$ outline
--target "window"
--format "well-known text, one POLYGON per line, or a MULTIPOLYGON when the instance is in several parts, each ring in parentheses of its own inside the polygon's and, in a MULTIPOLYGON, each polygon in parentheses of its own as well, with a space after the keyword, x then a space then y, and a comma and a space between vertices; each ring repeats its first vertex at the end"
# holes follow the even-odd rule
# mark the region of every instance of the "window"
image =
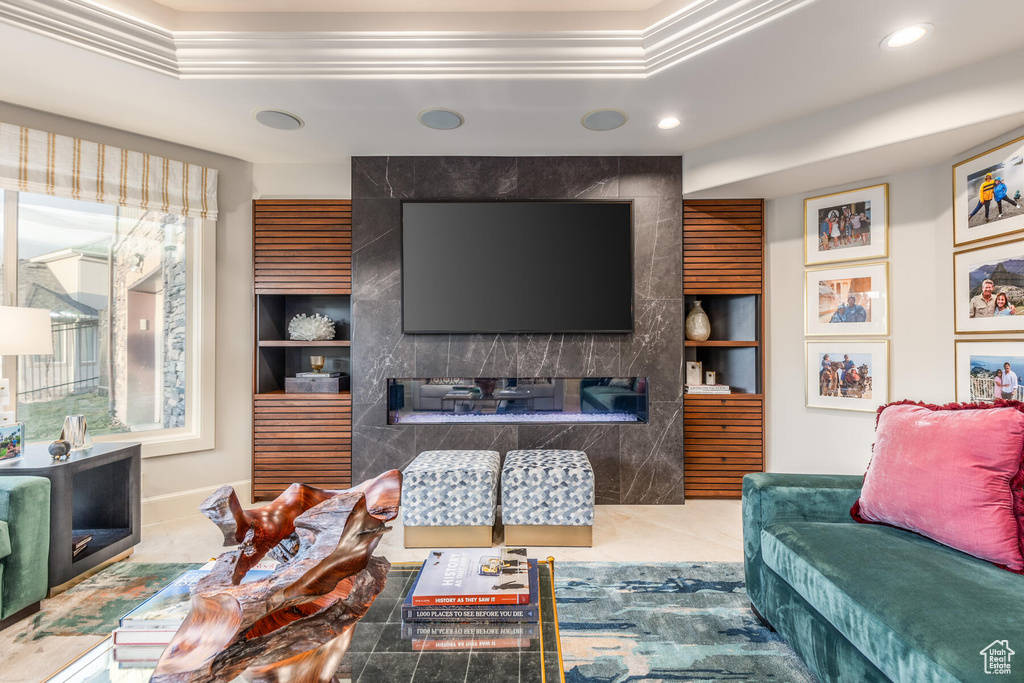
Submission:
MULTIPOLYGON (((198 343, 206 317, 200 315, 204 302, 213 303, 203 292, 202 262, 212 261, 212 236, 204 235, 204 221, 158 211, 127 208, 51 196, 2 191, 5 221, 0 227, 5 248, 0 259, 5 303, 50 310, 54 355, 18 357, 14 382, 18 420, 25 423, 28 442, 56 439, 66 415, 84 414, 92 436, 98 440, 127 439, 166 445, 143 453, 153 455, 212 447, 212 424, 203 439, 203 402, 212 410, 213 396, 202 397, 211 384, 202 380, 203 358, 209 359, 198 343)), ((212 277, 206 279, 212 293, 212 277)), ((205 226, 212 234, 212 222, 205 226)))

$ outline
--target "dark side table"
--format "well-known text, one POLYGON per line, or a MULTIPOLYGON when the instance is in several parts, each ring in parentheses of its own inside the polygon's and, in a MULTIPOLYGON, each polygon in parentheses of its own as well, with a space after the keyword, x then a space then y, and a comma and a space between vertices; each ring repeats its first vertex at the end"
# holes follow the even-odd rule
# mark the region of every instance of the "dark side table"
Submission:
POLYGON ((23 457, 17 461, 0 465, 0 476, 40 476, 51 481, 49 565, 49 593, 50 597, 70 587, 99 567, 129 556, 141 539, 141 446, 137 443, 103 443, 75 453, 65 460, 53 460, 47 450, 47 444, 28 444, 23 457), (94 537, 77 557, 72 556, 72 535, 90 534, 94 537))

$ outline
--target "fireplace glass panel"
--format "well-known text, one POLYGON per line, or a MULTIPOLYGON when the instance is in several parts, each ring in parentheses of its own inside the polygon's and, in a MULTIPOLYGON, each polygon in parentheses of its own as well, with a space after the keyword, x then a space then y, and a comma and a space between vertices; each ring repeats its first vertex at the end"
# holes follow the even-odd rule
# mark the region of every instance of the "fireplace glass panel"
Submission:
POLYGON ((388 425, 442 424, 547 424, 570 423, 647 423, 649 415, 649 380, 645 377, 525 378, 450 378, 393 378, 388 380, 388 425))

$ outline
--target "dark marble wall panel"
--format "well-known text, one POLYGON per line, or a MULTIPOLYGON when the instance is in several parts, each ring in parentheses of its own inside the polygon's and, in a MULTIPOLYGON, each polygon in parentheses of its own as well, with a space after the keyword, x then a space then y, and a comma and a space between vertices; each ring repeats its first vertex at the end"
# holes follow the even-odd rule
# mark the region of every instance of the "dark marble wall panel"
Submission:
POLYGON ((387 199, 353 199, 353 275, 352 280, 353 300, 358 301, 380 300, 401 301, 401 279, 400 202, 387 199))
POLYGON ((352 199, 377 197, 378 198, 398 198, 411 197, 413 193, 414 157, 352 157, 352 199))
POLYGON ((356 481, 391 467, 403 467, 422 450, 488 448, 503 452, 516 448, 565 448, 586 450, 596 471, 598 503, 679 503, 683 494, 681 405, 683 356, 681 157, 361 157, 353 159, 353 474, 356 481), (635 332, 624 335, 419 335, 407 337, 401 333, 400 284, 400 200, 437 198, 634 199, 635 332), (388 377, 514 376, 556 377, 649 375, 653 400, 651 425, 386 426, 384 386, 388 377))
POLYGON ((518 160, 517 196, 521 198, 539 199, 619 199, 618 157, 523 157, 518 160))
POLYGON ((636 303, 634 333, 627 336, 622 345, 621 371, 623 376, 647 376, 651 378, 651 398, 655 401, 673 401, 682 400, 685 367, 683 359, 683 324, 682 301, 661 299, 657 300, 641 300, 636 303))
MULTIPOLYGON (((627 427, 612 425, 519 425, 519 449, 558 449, 581 450, 587 454, 595 474, 595 499, 598 504, 619 504, 621 500, 619 431, 627 427)), ((636 426, 637 429, 647 429, 643 426, 636 426)))
POLYGON ((385 389, 387 377, 411 377, 415 366, 415 350, 413 338, 403 335, 401 331, 400 301, 386 301, 364 300, 353 297, 352 371, 351 375, 353 403, 367 404, 380 403, 385 400, 385 389))
POLYGON ((637 197, 648 196, 681 197, 682 177, 682 158, 678 156, 642 156, 640 157, 620 157, 620 182, 619 187, 620 197, 637 197))
POLYGON ((518 343, 515 335, 480 334, 476 335, 415 335, 416 353, 416 377, 501 377, 516 376, 518 343))
POLYGON ((415 161, 415 199, 440 198, 494 198, 515 196, 517 187, 516 158, 512 157, 417 157, 415 161))
POLYGON ((647 299, 678 299, 682 288, 682 263, 679 256, 682 248, 682 197, 636 197, 634 201, 634 229, 635 235, 634 258, 635 268, 634 279, 636 300, 647 299))
POLYGON ((651 402, 650 407, 651 422, 645 426, 620 426, 620 452, 621 504, 682 504, 684 496, 683 477, 683 402, 672 402, 651 402))
POLYGON ((565 334, 525 334, 518 337, 518 355, 519 361, 517 377, 561 377, 618 376, 620 368, 620 351, 621 335, 565 334))
POLYGON ((509 451, 517 448, 518 438, 518 425, 423 425, 415 427, 415 453, 431 450, 495 450, 503 457, 509 451))
POLYGON ((368 404, 353 403, 353 482, 361 482, 389 469, 404 469, 416 455, 415 442, 415 433, 411 429, 386 425, 386 404, 382 402, 368 404), (362 457, 356 458, 356 452, 362 457))

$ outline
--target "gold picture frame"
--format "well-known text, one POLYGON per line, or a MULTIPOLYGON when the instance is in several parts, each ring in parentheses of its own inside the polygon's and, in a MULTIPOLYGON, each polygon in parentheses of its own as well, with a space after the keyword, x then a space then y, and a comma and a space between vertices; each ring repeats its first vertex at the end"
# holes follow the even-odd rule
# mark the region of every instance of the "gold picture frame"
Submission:
POLYGON ((954 224, 953 237, 954 248, 1024 232, 1024 135, 1015 139, 954 164, 952 168, 953 220, 954 224), (986 173, 991 173, 993 181, 998 177, 1003 179, 1007 187, 1006 212, 1010 215, 1002 216, 1001 202, 997 202, 993 195, 986 207, 980 191, 986 173), (972 210, 976 216, 984 207, 986 217, 975 220, 976 225, 971 227, 972 210), (990 219, 993 211, 997 212, 994 220, 990 219))
POLYGON ((956 400, 960 402, 989 402, 998 397, 996 388, 989 373, 993 373, 1005 362, 1011 362, 1011 368, 1019 380, 1015 400, 1024 400, 1024 387, 1019 383, 1024 375, 1024 341, 1009 339, 992 339, 980 340, 954 340, 954 389, 956 400), (985 353, 970 353, 974 350, 985 353))
POLYGON ((878 262, 820 266, 805 269, 804 288, 804 311, 805 333, 807 337, 884 336, 889 334, 890 306, 890 281, 888 260, 878 262), (820 322, 822 295, 815 285, 824 281, 834 283, 835 300, 839 302, 835 312, 829 311, 833 318, 825 323, 820 322), (855 304, 867 309, 866 313, 870 319, 863 322, 845 320, 839 321, 834 320, 851 295, 856 297, 855 304), (870 279, 870 288, 863 291, 854 291, 861 284, 853 281, 870 279), (846 286, 842 281, 850 281, 846 286))
MULTIPOLYGON (((990 276, 999 281, 998 268, 1002 265, 1002 272, 1009 277, 1024 276, 1024 273, 1017 273, 1014 269, 1019 267, 1015 261, 1024 262, 1024 238, 1019 237, 1008 240, 964 249, 953 254, 954 333, 967 335, 1024 332, 1024 300, 1008 301, 1016 310, 1010 315, 981 316, 971 317, 970 311, 974 297, 972 280, 982 282, 990 276), (1009 269, 1005 264, 1011 264, 1009 269)), ((1012 294, 1011 283, 995 282, 992 299, 996 299, 1004 287, 1012 294)))
POLYGON ((870 186, 808 198, 804 200, 804 244, 805 266, 822 265, 854 261, 887 259, 888 255, 888 182, 870 186))
POLYGON ((809 408, 814 408, 863 412, 873 412, 890 401, 889 339, 872 340, 822 339, 805 341, 805 405, 809 408), (823 387, 822 372, 823 355, 828 355, 830 361, 841 362, 846 354, 859 370, 867 365, 867 371, 859 373, 857 382, 846 383, 839 379, 829 383, 830 388, 823 387))

